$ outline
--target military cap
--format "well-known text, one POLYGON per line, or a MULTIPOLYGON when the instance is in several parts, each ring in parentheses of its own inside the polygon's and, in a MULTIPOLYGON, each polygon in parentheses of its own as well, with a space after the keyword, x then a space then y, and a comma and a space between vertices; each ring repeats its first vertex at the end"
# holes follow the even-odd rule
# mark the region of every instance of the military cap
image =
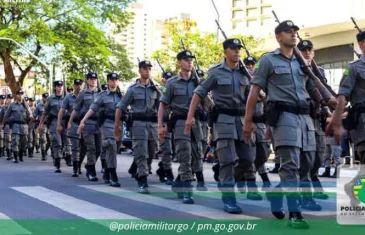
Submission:
POLYGON ((63 86, 63 84, 64 86, 63 81, 55 81, 52 83, 56 86, 63 86))
POLYGON ((24 93, 23 89, 21 88, 19 88, 16 92, 16 94, 20 94, 23 95, 24 93))
POLYGON ((109 79, 114 80, 118 80, 119 78, 118 74, 116 73, 111 73, 107 74, 107 80, 111 80, 109 79))
POLYGON ((205 74, 203 70, 199 69, 195 71, 197 72, 197 74, 201 76, 205 76, 203 75, 205 74))
POLYGON ((90 72, 86 74, 86 79, 93 78, 98 79, 97 73, 91 72, 90 72))
POLYGON ((164 73, 163 73, 162 77, 167 80, 173 76, 173 73, 171 72, 166 72, 164 73))
POLYGON ((257 62, 256 58, 251 56, 248 57, 244 59, 244 64, 248 64, 251 63, 256 64, 257 62))
POLYGON ((83 84, 83 80, 81 79, 75 79, 73 83, 75 85, 82 85, 83 84))
POLYGON ((179 52, 177 55, 177 60, 180 60, 188 58, 195 58, 195 57, 192 53, 192 52, 188 50, 186 50, 179 52))
POLYGON ((275 29, 275 34, 280 34, 280 33, 288 30, 293 29, 297 31, 299 30, 299 27, 295 25, 292 21, 288 20, 281 22, 275 29))
POLYGON ((13 95, 11 94, 7 94, 7 98, 10 99, 14 98, 13 97, 13 95))
POLYGON ((0 99, 6 99, 6 95, 0 95, 0 99))
POLYGON ((45 94, 42 94, 43 99, 44 98, 48 98, 49 94, 47 93, 43 93, 45 94))
POLYGON ((230 48, 234 48, 238 47, 241 48, 244 46, 242 45, 240 40, 236 38, 230 38, 232 39, 228 39, 223 42, 223 48, 225 49, 230 48))
POLYGON ((25 102, 26 101, 29 101, 29 98, 28 97, 24 97, 25 102))
POLYGON ((35 100, 36 99, 29 97, 31 98, 28 98, 29 101, 34 102, 35 100))
POLYGON ((357 41, 359 42, 365 39, 365 31, 358 33, 357 36, 357 41))
POLYGON ((74 91, 73 90, 73 88, 71 87, 67 87, 67 91, 70 92, 74 91))
POLYGON ((138 66, 140 67, 138 68, 147 67, 153 67, 151 62, 148 60, 143 60, 145 61, 140 61, 138 66))
POLYGON ((102 84, 101 87, 102 90, 107 90, 108 89, 108 85, 106 84, 102 84))
POLYGON ((313 43, 309 40, 304 40, 300 42, 299 42, 297 46, 300 51, 301 49, 301 51, 305 49, 306 48, 313 48, 313 43))

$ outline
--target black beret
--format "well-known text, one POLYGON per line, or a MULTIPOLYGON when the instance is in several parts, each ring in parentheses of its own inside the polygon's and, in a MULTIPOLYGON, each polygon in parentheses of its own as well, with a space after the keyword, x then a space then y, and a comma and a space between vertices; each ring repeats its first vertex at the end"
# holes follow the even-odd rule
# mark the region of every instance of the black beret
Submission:
POLYGON ((55 81, 52 83, 56 86, 63 86, 63 84, 64 86, 63 81, 55 81))
POLYGON ((232 39, 228 39, 223 42, 223 48, 225 49, 230 48, 234 48, 238 47, 241 48, 244 46, 242 45, 240 40, 236 38, 230 38, 232 39))
POLYGON ((250 56, 244 59, 244 64, 252 63, 255 64, 257 63, 257 61, 255 57, 250 56))
POLYGON ((81 79, 75 79, 73 83, 73 84, 78 85, 82 85, 83 84, 83 80, 81 79))
POLYGON ((300 42, 299 42, 297 46, 300 51, 301 49, 301 51, 305 49, 306 48, 313 48, 313 43, 309 40, 304 40, 300 42))
POLYGON ((292 29, 292 28, 298 31, 299 29, 299 27, 295 25, 292 21, 288 20, 281 22, 275 29, 275 34, 280 34, 282 32, 292 29))
POLYGON ((188 50, 186 50, 179 52, 177 55, 177 60, 179 60, 189 58, 195 58, 195 57, 192 53, 192 52, 188 50))
POLYGON ((114 80, 118 80, 119 78, 118 74, 116 73, 111 73, 107 74, 107 76, 108 81, 110 79, 114 80))
POLYGON ((97 79, 98 78, 97 73, 91 72, 90 72, 86 74, 86 79, 93 78, 97 79))

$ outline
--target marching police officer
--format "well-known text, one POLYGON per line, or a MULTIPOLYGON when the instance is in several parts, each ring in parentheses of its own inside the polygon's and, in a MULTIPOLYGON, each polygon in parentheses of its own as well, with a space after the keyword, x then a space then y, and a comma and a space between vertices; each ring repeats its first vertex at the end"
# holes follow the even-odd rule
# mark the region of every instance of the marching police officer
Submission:
POLYGON ((14 163, 18 163, 18 155, 20 161, 23 162, 23 152, 26 151, 27 144, 28 126, 26 122, 27 118, 32 119, 33 117, 29 108, 28 104, 26 104, 23 97, 24 92, 20 87, 16 92, 16 98, 15 102, 11 103, 6 113, 0 128, 1 130, 8 119, 10 123, 10 127, 12 135, 12 150, 14 158, 14 163))
POLYGON ((132 127, 132 136, 134 155, 138 170, 135 179, 137 180, 139 188, 139 193, 149 193, 147 179, 149 172, 149 158, 151 161, 154 155, 157 143, 157 113, 159 102, 160 92, 153 82, 150 77, 152 64, 147 60, 139 62, 139 71, 140 77, 135 84, 129 87, 126 94, 118 104, 117 107, 115 121, 115 130, 116 140, 121 136, 121 127, 120 122, 122 115, 126 116, 127 108, 130 104, 131 110, 131 114, 133 122, 132 127))
POLYGON ((35 128, 39 131, 37 131, 39 134, 39 143, 41 151, 41 159, 42 161, 46 161, 46 152, 47 136, 46 136, 48 131, 47 127, 44 125, 40 130, 39 126, 43 113, 44 113, 45 105, 49 96, 49 94, 48 93, 44 93, 43 95, 42 93, 42 99, 40 103, 36 106, 36 108, 33 113, 34 118, 35 122, 35 128))
MULTIPOLYGON (((0 158, 4 156, 5 156, 4 139, 4 131, 2 128, 0 131, 0 158)), ((2 110, 5 107, 6 95, 0 95, 0 114, 2 110)))
MULTIPOLYGON (((61 136, 62 132, 67 126, 76 101, 76 99, 80 93, 83 82, 81 79, 75 79, 73 83, 74 92, 67 95, 63 101, 58 115, 57 123, 57 127, 58 135, 61 136)), ((78 124, 75 122, 77 118, 74 118, 72 123, 71 130, 67 133, 67 137, 70 138, 72 155, 73 170, 72 177, 78 177, 78 173, 79 167, 81 163, 80 159, 80 155, 86 155, 86 150, 84 146, 85 145, 81 145, 82 150, 80 152, 80 136, 77 132, 78 124)))
MULTIPOLYGON (((103 107, 103 111, 101 115, 101 126, 103 147, 106 151, 106 168, 104 172, 103 178, 106 183, 113 187, 120 187, 120 186, 116 171, 117 165, 117 141, 114 135, 114 127, 116 106, 120 101, 122 97, 120 91, 118 87, 118 80, 119 76, 115 73, 110 73, 107 75, 107 79, 108 85, 107 90, 102 91, 95 100, 93 104, 91 105, 89 110, 81 121, 78 129, 78 133, 82 133, 81 132, 85 126, 86 120, 94 114, 92 113, 98 113, 103 107)), ((119 125, 122 125, 122 121, 119 119, 119 125)))
POLYGON ((62 153, 61 149, 62 145, 62 136, 57 135, 57 124, 58 114, 64 99, 64 92, 63 94, 64 85, 63 81, 53 81, 54 89, 54 94, 48 97, 47 102, 44 108, 44 111, 41 118, 39 126, 39 131, 41 134, 45 121, 48 131, 49 129, 51 140, 51 155, 53 159, 55 168, 55 173, 61 173, 60 166, 61 168, 61 163, 62 153))
MULTIPOLYGON (((100 128, 98 124, 99 113, 94 113, 85 123, 85 127, 82 132, 84 140, 84 145, 86 145, 87 157, 87 162, 85 166, 86 170, 87 170, 86 175, 89 181, 98 181, 95 165, 98 157, 100 156, 101 150, 101 137, 100 128)), ((85 116, 91 105, 95 100, 99 92, 98 89, 98 74, 91 72, 86 75, 86 89, 82 90, 76 99, 70 119, 68 125, 68 132, 70 132, 72 127, 72 123, 75 118, 78 114, 80 118, 85 116)))
POLYGON ((206 97, 210 91, 215 105, 210 115, 213 125, 213 139, 216 143, 216 151, 220 166, 219 172, 220 176, 219 188, 222 192, 222 199, 224 206, 224 211, 231 213, 241 213, 242 209, 236 204, 236 199, 234 191, 234 186, 237 181, 241 180, 245 173, 249 171, 254 171, 253 166, 254 156, 252 142, 245 143, 243 140, 242 124, 244 113, 244 105, 247 95, 249 82, 247 77, 243 74, 239 68, 240 55, 242 46, 239 39, 233 38, 224 41, 223 46, 225 57, 222 62, 209 70, 207 79, 194 91, 194 95, 190 106, 188 118, 186 121, 186 128, 185 132, 189 134, 189 129, 193 123, 194 113, 201 99, 206 97))
MULTIPOLYGON (((28 126, 29 124, 28 142, 28 157, 31 158, 33 157, 35 143, 35 139, 36 131, 34 127, 35 122, 30 123, 30 121, 29 119, 28 126)), ((36 101, 32 98, 28 98, 28 104, 32 115, 36 107, 34 101, 36 101)))
MULTIPOLYGON (((3 127, 4 133, 4 146, 6 150, 7 156, 6 160, 10 160, 12 159, 11 144, 11 136, 10 123, 8 119, 5 123, 4 121, 4 129, 3 127)), ((0 116, 0 121, 3 122, 3 119, 6 113, 10 106, 10 105, 13 101, 13 95, 11 94, 7 94, 6 97, 6 102, 5 106, 1 109, 0 116)))

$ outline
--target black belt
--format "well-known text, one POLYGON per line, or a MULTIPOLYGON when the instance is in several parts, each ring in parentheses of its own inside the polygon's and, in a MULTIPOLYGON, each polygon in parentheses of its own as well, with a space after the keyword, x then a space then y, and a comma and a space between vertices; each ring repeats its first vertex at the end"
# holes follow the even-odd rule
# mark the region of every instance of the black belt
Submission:
POLYGON ((232 116, 243 116, 245 115, 245 111, 242 107, 242 109, 227 109, 217 108, 213 108, 213 113, 220 114, 224 114, 232 116))
POLYGON ((97 120, 100 118, 96 117, 93 116, 88 119, 90 120, 95 121, 99 121, 97 120))
POLYGON ((310 114, 310 110, 309 106, 294 106, 282 104, 276 104, 275 107, 278 111, 285 112, 287 112, 295 114, 304 114, 302 115, 308 114, 308 115, 310 114))
POLYGON ((253 119, 253 123, 265 123, 265 120, 263 116, 257 117, 254 116, 253 119))
POLYGON ((27 122, 21 121, 14 121, 11 123, 16 124, 21 124, 19 125, 23 124, 27 124, 27 122))
POLYGON ((104 116, 105 119, 111 120, 115 121, 115 116, 104 116))
POLYGON ((134 116, 132 117, 133 121, 137 121, 152 122, 156 122, 157 124, 157 116, 150 117, 134 116))

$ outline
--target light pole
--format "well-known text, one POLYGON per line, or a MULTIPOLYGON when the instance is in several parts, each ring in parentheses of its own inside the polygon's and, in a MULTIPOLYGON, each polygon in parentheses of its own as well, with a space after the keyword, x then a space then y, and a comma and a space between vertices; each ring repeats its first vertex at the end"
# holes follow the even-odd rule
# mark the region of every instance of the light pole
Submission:
MULTIPOLYGON (((211 0, 212 3, 214 7, 217 14, 217 20, 219 24, 220 22, 220 15, 218 10, 215 4, 214 0, 211 0)), ((218 44, 219 36, 219 27, 217 27, 217 42, 218 44)))
POLYGON ((26 52, 40 63, 48 70, 49 74, 50 87, 49 88, 49 94, 51 94, 51 90, 53 75, 53 69, 51 65, 48 65, 37 56, 35 55, 27 49, 22 45, 16 41, 10 38, 0 37, 0 40, 10 41, 17 45, 19 47, 26 51, 26 52))

